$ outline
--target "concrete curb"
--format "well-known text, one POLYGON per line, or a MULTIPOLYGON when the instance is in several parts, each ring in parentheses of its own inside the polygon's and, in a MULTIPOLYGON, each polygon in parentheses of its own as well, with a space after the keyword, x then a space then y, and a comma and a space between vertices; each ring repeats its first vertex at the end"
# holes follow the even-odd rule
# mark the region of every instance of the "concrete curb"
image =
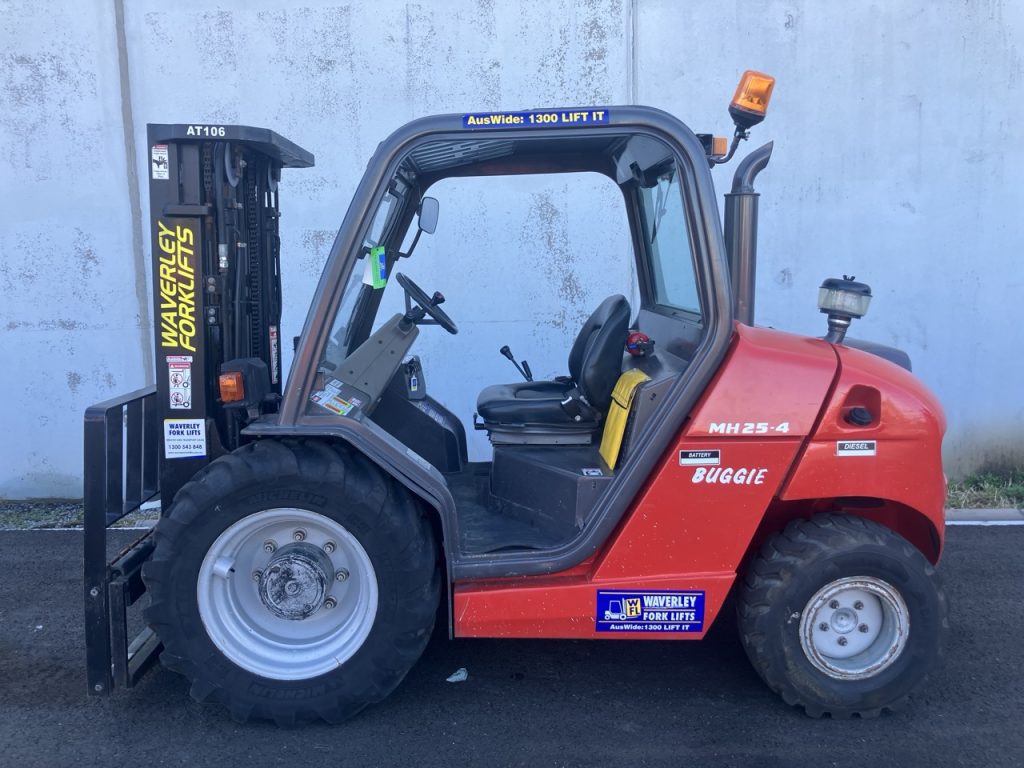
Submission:
POLYGON ((1024 525, 1024 510, 1016 509, 946 509, 946 523, 952 525, 1024 525))

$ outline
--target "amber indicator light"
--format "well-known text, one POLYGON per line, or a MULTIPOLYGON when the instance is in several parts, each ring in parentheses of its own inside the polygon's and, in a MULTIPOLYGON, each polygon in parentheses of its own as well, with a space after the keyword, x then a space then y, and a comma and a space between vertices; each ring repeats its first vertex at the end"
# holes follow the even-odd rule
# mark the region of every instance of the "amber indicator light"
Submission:
POLYGON ((244 391, 243 376, 241 372, 231 372, 219 375, 219 389, 222 402, 236 402, 244 399, 244 391))

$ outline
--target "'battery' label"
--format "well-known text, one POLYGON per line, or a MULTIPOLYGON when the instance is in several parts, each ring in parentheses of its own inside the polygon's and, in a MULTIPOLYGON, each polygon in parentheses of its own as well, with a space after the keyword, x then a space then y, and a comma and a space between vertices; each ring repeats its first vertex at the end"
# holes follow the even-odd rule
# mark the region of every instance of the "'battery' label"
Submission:
POLYGON ((719 449, 713 449, 709 450, 679 450, 679 466, 696 466, 711 465, 716 466, 720 464, 721 453, 719 449))

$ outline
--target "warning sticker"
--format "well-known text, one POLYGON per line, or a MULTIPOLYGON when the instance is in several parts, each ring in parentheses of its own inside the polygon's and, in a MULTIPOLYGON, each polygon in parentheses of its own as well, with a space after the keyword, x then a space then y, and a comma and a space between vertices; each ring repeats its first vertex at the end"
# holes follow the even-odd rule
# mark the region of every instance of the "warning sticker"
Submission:
POLYGON ((151 147, 151 159, 152 179, 157 180, 165 180, 169 179, 169 172, 168 149, 167 145, 158 144, 151 147))
POLYGON ((354 409, 362 405, 362 400, 356 397, 350 396, 347 399, 341 395, 341 382, 333 379, 326 384, 324 389, 313 393, 310 398, 315 403, 335 414, 344 416, 349 414, 354 409))
POLYGON ((201 419, 164 419, 164 450, 166 459, 194 457, 204 457, 206 453, 206 445, 205 422, 201 419))
POLYGON ((168 355, 166 359, 168 368, 169 386, 169 405, 171 409, 182 409, 186 410, 192 408, 192 365, 193 357, 189 355, 168 355))
POLYGON ((276 325, 271 325, 269 328, 269 336, 271 367, 271 384, 277 384, 279 380, 279 346, 278 329, 276 325))
POLYGON ((705 596, 704 591, 636 591, 598 590, 597 595, 596 618, 596 630, 610 632, 703 632, 705 596))
POLYGON ((356 407, 353 403, 343 398, 339 395, 334 395, 320 402, 322 407, 338 415, 347 415, 356 407))

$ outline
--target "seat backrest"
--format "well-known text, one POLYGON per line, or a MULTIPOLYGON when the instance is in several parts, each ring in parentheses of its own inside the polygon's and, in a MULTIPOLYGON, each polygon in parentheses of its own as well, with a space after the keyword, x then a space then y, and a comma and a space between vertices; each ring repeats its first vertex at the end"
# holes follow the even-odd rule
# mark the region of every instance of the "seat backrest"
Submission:
POLYGON ((631 311, 627 299, 621 295, 614 295, 604 300, 585 322, 572 347, 569 358, 569 372, 579 390, 592 406, 605 412, 610 404, 611 392, 621 372, 623 349, 628 333, 628 327, 631 311))

